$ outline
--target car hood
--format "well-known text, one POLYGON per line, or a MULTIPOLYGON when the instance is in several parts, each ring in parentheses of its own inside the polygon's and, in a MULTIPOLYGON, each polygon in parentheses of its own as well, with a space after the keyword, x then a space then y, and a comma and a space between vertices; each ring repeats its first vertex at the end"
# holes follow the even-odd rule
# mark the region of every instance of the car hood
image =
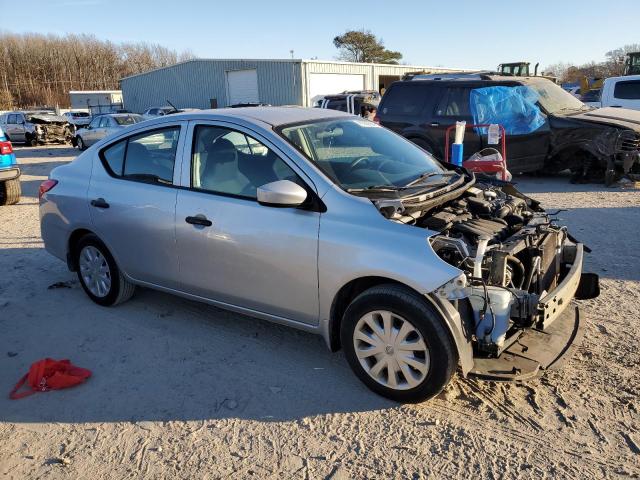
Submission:
POLYGON ((575 115, 572 115, 572 118, 614 126, 624 127, 632 130, 640 132, 640 111, 622 108, 606 107, 604 108, 600 108, 575 115))
POLYGON ((67 122, 66 117, 56 115, 44 114, 30 114, 30 123, 37 124, 66 124, 67 122))

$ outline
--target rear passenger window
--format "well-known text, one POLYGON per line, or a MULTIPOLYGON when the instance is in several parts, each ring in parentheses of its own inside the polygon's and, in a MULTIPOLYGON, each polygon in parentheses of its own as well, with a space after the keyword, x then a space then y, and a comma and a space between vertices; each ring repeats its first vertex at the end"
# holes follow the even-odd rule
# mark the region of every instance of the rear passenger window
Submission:
POLYGON ((427 85, 415 85, 407 83, 405 84, 400 83, 390 88, 385 94, 383 98, 381 108, 382 114, 399 115, 416 115, 421 112, 428 97, 434 90, 427 85))
POLYGON ((455 87, 446 89, 438 105, 435 113, 437 116, 454 117, 467 117, 471 116, 469 105, 470 88, 465 88, 455 87))
POLYGON ((270 149, 257 140, 241 132, 220 127, 208 126, 199 126, 195 129, 192 156, 192 187, 200 190, 252 199, 257 199, 257 188, 270 182, 286 179, 304 185, 293 170, 270 149))
POLYGON ((111 145, 101 151, 101 157, 105 166, 111 175, 138 181, 171 185, 173 181, 173 173, 180 130, 179 126, 144 133, 130 137, 117 143, 111 145))
POLYGON ((327 103, 326 108, 339 111, 348 112, 347 102, 346 99, 339 99, 335 100, 329 100, 327 103))
POLYGON ((167 184, 173 184, 173 174, 180 128, 174 127, 166 129, 143 133, 129 138, 125 159, 123 177, 167 184))
POLYGON ((109 168, 111 173, 121 177, 123 168, 125 151, 126 151, 127 140, 123 140, 106 148, 102 153, 103 160, 104 160, 109 168))
POLYGON ((640 99, 640 81, 636 80, 632 81, 621 81, 616 83, 614 89, 614 97, 620 99, 631 99, 635 100, 640 99))

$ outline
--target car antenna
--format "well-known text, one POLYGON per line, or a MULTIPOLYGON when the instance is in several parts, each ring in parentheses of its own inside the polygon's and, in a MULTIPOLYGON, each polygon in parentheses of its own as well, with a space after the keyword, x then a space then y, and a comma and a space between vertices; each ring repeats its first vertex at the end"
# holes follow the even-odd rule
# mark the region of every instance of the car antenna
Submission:
POLYGON ((166 100, 169 105, 173 108, 175 112, 178 112, 178 109, 168 100, 166 100))

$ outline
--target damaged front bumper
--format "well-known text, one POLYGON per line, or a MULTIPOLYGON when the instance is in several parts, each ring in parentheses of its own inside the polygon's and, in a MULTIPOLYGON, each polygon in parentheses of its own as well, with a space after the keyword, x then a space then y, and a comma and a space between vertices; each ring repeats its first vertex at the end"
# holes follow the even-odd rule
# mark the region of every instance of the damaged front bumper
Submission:
MULTIPOLYGON (((551 367, 560 365, 562 359, 569 356, 581 339, 581 325, 578 307, 571 301, 598 297, 599 293, 599 284, 597 275, 582 272, 585 247, 566 238, 547 268, 553 268, 558 280, 552 284, 553 289, 538 296, 521 291, 512 292, 514 299, 511 305, 508 333, 502 336, 499 344, 493 344, 487 349, 479 332, 477 316, 470 322, 470 312, 466 311, 468 333, 475 332, 468 337, 469 344, 473 345, 473 360, 467 359, 462 372, 494 380, 522 380, 535 376, 551 367)), ((471 295, 477 296, 477 288, 466 286, 463 275, 438 290, 438 297, 443 298, 462 300, 471 295)))
POLYGON ((556 315, 552 324, 543 329, 534 328, 526 330, 522 335, 496 358, 474 358, 474 365, 469 373, 486 379, 507 381, 524 380, 534 377, 553 367, 558 367, 570 356, 580 343, 583 332, 583 324, 580 320, 579 310, 577 306, 563 310, 556 315))
POLYGON ((499 355, 494 358, 474 358, 474 366, 469 373, 496 380, 523 380, 535 376, 551 367, 561 365, 563 359, 570 357, 571 353, 579 344, 582 337, 582 328, 578 307, 571 303, 573 299, 585 299, 594 298, 599 295, 599 284, 597 275, 583 273, 584 246, 580 243, 573 243, 567 240, 564 245, 558 259, 566 272, 557 286, 550 292, 542 296, 537 304, 535 321, 532 327, 518 330, 509 337, 499 355))

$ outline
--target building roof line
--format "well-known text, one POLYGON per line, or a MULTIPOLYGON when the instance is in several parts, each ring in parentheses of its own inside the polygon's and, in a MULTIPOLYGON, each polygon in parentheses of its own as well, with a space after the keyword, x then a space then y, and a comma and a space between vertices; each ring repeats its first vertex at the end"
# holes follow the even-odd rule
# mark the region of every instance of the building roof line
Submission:
POLYGON ((163 70, 194 62, 210 62, 214 61, 219 62, 268 62, 291 63, 306 63, 329 64, 346 65, 363 66, 386 67, 396 67, 413 69, 418 70, 437 70, 453 72, 466 72, 471 70, 465 69, 457 69, 445 67, 424 66, 416 65, 393 64, 375 63, 364 63, 350 62, 331 60, 309 59, 271 59, 267 58, 257 59, 229 58, 196 58, 175 63, 175 64, 160 67, 136 74, 121 78, 121 81, 163 70))

